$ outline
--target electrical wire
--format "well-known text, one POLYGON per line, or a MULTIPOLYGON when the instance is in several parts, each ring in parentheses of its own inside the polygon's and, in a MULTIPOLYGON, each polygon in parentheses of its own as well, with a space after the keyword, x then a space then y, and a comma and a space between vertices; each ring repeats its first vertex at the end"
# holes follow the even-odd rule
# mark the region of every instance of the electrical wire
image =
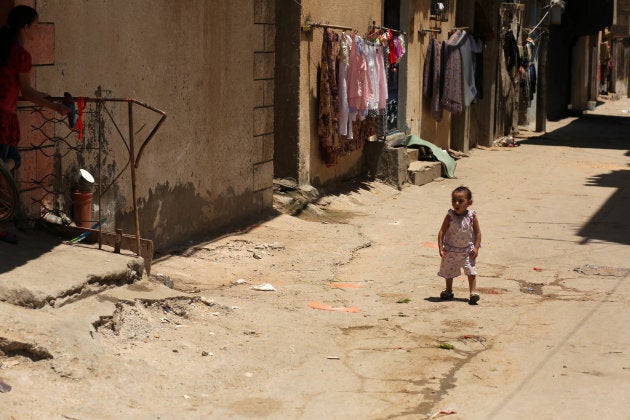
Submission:
POLYGON ((531 34, 532 33, 541 25, 548 15, 550 11, 548 9, 545 14, 538 23, 537 23, 535 27, 527 31, 531 34))

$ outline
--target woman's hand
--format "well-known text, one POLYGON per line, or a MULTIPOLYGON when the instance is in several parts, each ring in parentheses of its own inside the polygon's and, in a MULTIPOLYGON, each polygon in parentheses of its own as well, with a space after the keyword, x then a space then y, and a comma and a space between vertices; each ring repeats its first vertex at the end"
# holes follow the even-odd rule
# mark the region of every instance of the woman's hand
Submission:
POLYGON ((60 103, 53 103, 53 107, 50 108, 54 110, 54 111, 65 116, 67 113, 71 111, 68 107, 60 103))

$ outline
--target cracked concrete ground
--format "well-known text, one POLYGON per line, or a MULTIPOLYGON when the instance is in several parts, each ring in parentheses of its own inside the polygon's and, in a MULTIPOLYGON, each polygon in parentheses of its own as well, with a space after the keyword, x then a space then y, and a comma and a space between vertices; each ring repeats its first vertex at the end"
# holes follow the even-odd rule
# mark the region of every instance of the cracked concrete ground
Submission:
MULTIPOLYGON (((551 123, 546 136, 523 132, 529 139, 516 148, 477 149, 459 162, 455 179, 397 190, 377 182, 345 184, 343 193, 326 196, 299 217, 281 215, 252 229, 158 258, 152 269, 161 276, 87 296, 59 307, 49 304, 38 310, 0 303, 0 380, 12 386, 11 392, 0 393, 0 418, 427 418, 443 409, 454 409, 449 419, 500 418, 628 418, 627 385, 630 376, 628 325, 630 239, 626 205, 630 202, 627 133, 629 119, 599 115, 551 123), (439 260, 435 242, 440 223, 450 204, 450 191, 462 183, 472 188, 483 235, 478 265, 479 306, 467 305, 467 283, 463 277, 455 281, 455 300, 444 302, 438 298, 444 282, 436 276, 439 260), (311 309, 313 301, 334 308, 359 308, 357 313, 311 309), (251 286, 271 283, 276 291, 256 291, 251 286), (159 284, 167 278, 173 281, 174 291, 159 284)), ((618 115, 630 102, 608 103, 598 112, 618 115)))

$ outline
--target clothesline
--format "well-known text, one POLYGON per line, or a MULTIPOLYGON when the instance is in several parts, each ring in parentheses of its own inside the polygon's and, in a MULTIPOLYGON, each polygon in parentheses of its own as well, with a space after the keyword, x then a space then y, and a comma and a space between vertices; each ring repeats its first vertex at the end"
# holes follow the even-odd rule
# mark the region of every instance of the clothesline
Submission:
POLYGON ((449 38, 457 31, 459 30, 470 31, 470 27, 452 27, 448 34, 449 38))
POLYGON ((406 32, 395 29, 388 27, 377 25, 376 25, 375 21, 373 21, 372 26, 373 28, 387 31, 388 30, 396 34, 401 34, 404 36, 408 35, 406 33, 406 32))
MULTIPOLYGON (((302 31, 309 32, 315 27, 337 29, 347 31, 351 31, 360 32, 355 29, 349 26, 327 23, 315 22, 317 23, 311 23, 309 17, 305 21, 304 25, 301 26, 302 31)), ((405 36, 407 36, 406 32, 395 29, 389 27, 378 25, 373 21, 370 29, 376 29, 384 31, 390 31, 395 34, 399 34, 405 36)))
POLYGON ((442 31, 440 27, 430 28, 426 29, 421 26, 420 26, 418 31, 423 35, 427 33, 441 33, 442 31))
POLYGON ((315 23, 311 23, 307 20, 303 26, 302 25, 302 30, 305 31, 310 31, 312 27, 330 28, 344 30, 352 31, 354 29, 351 27, 333 24, 315 23))
MULTIPOLYGON (((424 28, 421 26, 418 30, 420 34, 424 35, 427 33, 436 33, 441 34, 442 32, 442 28, 440 27, 428 28, 429 29, 424 28)), ((471 27, 454 27, 449 30, 448 35, 449 37, 455 32, 458 30, 462 30, 469 31, 471 27)))

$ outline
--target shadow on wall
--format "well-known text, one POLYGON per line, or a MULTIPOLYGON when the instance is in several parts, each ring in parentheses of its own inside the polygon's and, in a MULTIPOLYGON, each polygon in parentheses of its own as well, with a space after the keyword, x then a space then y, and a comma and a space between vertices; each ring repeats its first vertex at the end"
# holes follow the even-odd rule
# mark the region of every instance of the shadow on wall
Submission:
MULTIPOLYGON (((209 193, 207 198, 201 197, 192 183, 177 185, 172 188, 168 182, 157 186, 149 191, 148 197, 139 199, 140 231, 142 237, 153 240, 156 250, 162 250, 189 243, 219 233, 225 230, 238 220, 242 219, 244 215, 234 210, 239 208, 246 209, 252 206, 250 202, 239 205, 236 201, 252 200, 249 195, 238 197, 229 189, 226 194, 217 197, 209 193)), ((123 212, 119 210, 115 216, 119 226, 124 232, 133 234, 135 230, 134 214, 132 210, 123 212)))
MULTIPOLYGON (((602 206, 582 228, 576 233, 584 239, 580 242, 584 244, 591 240, 598 240, 623 244, 630 244, 630 218, 628 218, 628 209, 630 205, 630 169, 615 169, 610 172, 594 176, 586 179, 585 185, 618 189, 602 206)), ((566 126, 538 137, 531 138, 523 143, 546 146, 557 146, 596 149, 608 149, 627 150, 625 155, 630 157, 630 138, 627 134, 630 130, 630 118, 625 117, 594 115, 587 115, 576 120, 566 126)))

